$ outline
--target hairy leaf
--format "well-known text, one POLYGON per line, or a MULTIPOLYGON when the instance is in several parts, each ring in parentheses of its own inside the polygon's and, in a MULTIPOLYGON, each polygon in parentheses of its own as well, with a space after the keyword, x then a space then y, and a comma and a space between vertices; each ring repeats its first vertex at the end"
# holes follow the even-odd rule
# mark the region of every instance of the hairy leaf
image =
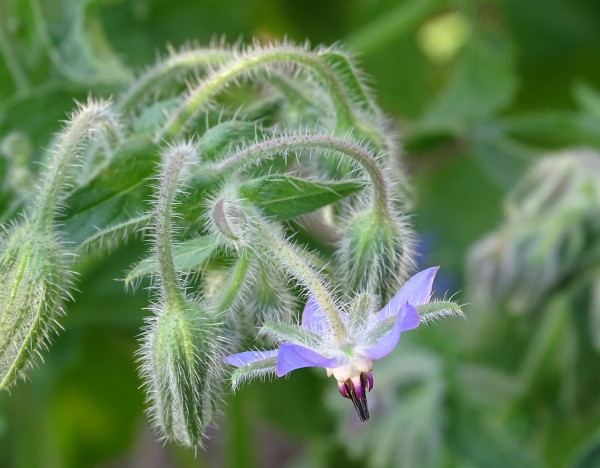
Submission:
POLYGON ((240 191, 242 195, 258 207, 262 208, 267 215, 276 217, 281 220, 290 219, 297 216, 314 211, 329 204, 336 202, 365 188, 366 184, 363 180, 350 180, 338 182, 320 182, 281 175, 271 175, 247 182, 242 186, 240 191))
MULTIPOLYGON (((219 244, 212 238, 208 236, 201 236, 183 242, 174 246, 173 251, 173 260, 177 271, 182 272, 188 272, 193 271, 205 265, 214 253, 219 244)), ((158 263, 155 257, 153 256, 143 260, 136 264, 132 270, 128 273, 125 279, 125 283, 129 284, 143 277, 158 272, 158 263)))
POLYGON ((119 223, 146 210, 148 206, 147 201, 150 197, 150 188, 147 182, 148 178, 153 176, 157 166, 158 154, 156 145, 146 138, 132 137, 124 142, 115 152, 106 166, 102 168, 89 180, 70 194, 64 202, 68 208, 61 221, 64 225, 64 235, 70 241, 79 243, 89 237, 93 236, 101 229, 109 225, 119 223))

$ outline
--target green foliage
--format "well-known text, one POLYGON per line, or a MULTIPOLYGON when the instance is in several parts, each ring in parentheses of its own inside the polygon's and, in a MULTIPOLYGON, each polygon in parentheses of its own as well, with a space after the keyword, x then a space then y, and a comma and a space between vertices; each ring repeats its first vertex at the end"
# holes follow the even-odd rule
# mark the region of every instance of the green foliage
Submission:
POLYGON ((249 181, 240 186, 240 194, 254 204, 262 209, 266 215, 275 217, 281 220, 291 219, 303 214, 310 213, 360 191, 366 187, 366 182, 358 180, 349 180, 338 182, 317 182, 290 176, 276 175, 271 175, 249 181))
MULTIPOLYGON (((524 201, 552 181, 547 177, 517 183, 541 156, 572 148, 600 149, 600 38, 598 2, 590 0, 425 1, 309 2, 85 1, 0 1, 0 219, 3 225, 22 222, 20 214, 29 204, 53 138, 76 98, 113 95, 118 109, 126 84, 170 42, 178 46, 191 39, 207 45, 213 36, 275 38, 335 43, 359 53, 360 66, 373 76, 375 93, 366 88, 356 65, 336 50, 322 50, 320 60, 338 74, 345 95, 356 105, 356 121, 365 127, 354 138, 377 137, 371 144, 388 152, 390 124, 374 106, 374 94, 401 131, 406 162, 416 190, 415 224, 422 265, 443 265, 440 289, 459 290, 468 318, 425 328, 408 337, 377 368, 369 425, 357 427, 346 404, 319 374, 303 370, 287 381, 243 387, 226 410, 219 442, 196 456, 157 446, 167 465, 212 466, 217 458, 229 466, 266 466, 275 457, 279 466, 538 466, 583 468, 598 465, 600 415, 598 409, 600 313, 597 262, 597 198, 590 184, 569 201, 550 199, 534 217, 515 216, 524 201), (492 230, 502 248, 490 253, 486 267, 509 272, 480 303, 485 274, 465 274, 466 255, 477 241, 492 230), (497 260, 501 252, 518 263, 512 270, 497 260), (279 455, 278 448, 292 446, 293 456, 279 455)), ((67 266, 81 275, 75 298, 61 324, 66 328, 44 355, 45 363, 31 370, 29 380, 0 395, 0 465, 19 467, 73 467, 132 462, 156 447, 144 433, 140 385, 132 358, 147 298, 143 291, 125 295, 119 277, 134 283, 158 269, 147 244, 134 239, 153 229, 152 196, 161 142, 154 137, 180 103, 186 80, 193 84, 229 58, 227 53, 162 76, 121 111, 122 141, 103 137, 86 149, 61 200, 55 231, 63 251, 80 255, 67 266)), ((218 94, 184 129, 196 140, 199 156, 184 182, 185 192, 176 199, 175 268, 187 278, 189 289, 223 299, 224 313, 241 317, 237 334, 251 347, 263 344, 251 335, 261 321, 242 321, 263 295, 268 305, 285 290, 294 314, 297 291, 257 262, 271 259, 245 256, 216 248, 204 226, 208 199, 230 182, 274 220, 286 220, 285 230, 311 252, 324 276, 335 270, 339 229, 323 230, 323 220, 348 220, 347 203, 368 200, 367 180, 353 174, 338 181, 338 160, 327 161, 328 174, 301 151, 286 160, 281 153, 223 178, 202 163, 217 164, 240 149, 271 136, 256 130, 255 119, 301 132, 332 123, 331 101, 323 94, 313 97, 316 77, 283 68, 261 73, 218 94), (331 211, 313 213, 297 224, 292 218, 332 203, 331 211), (241 284, 243 293, 231 295, 229 286, 241 284), (296 199, 293 214, 283 199, 296 199)), ((430 306, 444 314, 443 300, 430 306)), ((273 361, 258 371, 271 372, 273 361)))

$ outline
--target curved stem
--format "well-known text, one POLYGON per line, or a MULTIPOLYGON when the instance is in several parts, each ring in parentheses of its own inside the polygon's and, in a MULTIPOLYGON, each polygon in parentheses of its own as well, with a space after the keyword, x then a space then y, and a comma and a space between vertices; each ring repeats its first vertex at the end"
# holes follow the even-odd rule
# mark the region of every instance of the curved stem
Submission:
POLYGON ((206 78, 201 84, 190 92, 186 100, 170 118, 156 137, 156 142, 166 138, 171 138, 178 134, 188 121, 202 109, 214 96, 240 77, 251 72, 255 68, 266 65, 279 63, 297 65, 308 68, 317 74, 327 89, 332 100, 336 116, 336 130, 345 131, 357 125, 351 101, 344 92, 343 85, 335 73, 313 53, 299 49, 282 46, 246 54, 238 60, 226 64, 206 78))
POLYGON ((183 307, 185 302, 183 294, 179 286, 179 282, 173 261, 171 231, 172 207, 180 182, 180 174, 186 159, 193 150, 186 145, 179 145, 168 149, 165 155, 165 162, 162 170, 160 186, 157 199, 155 229, 155 247, 159 267, 160 283, 165 303, 170 305, 183 307))
POLYGON ((263 159, 274 157, 274 155, 301 149, 318 149, 335 152, 349 158, 362 167, 370 179, 374 191, 373 204, 375 212, 387 217, 389 210, 389 197, 387 184, 382 169, 372 155, 362 147, 346 140, 325 135, 294 135, 275 138, 250 145, 218 163, 213 167, 219 172, 227 170, 234 170, 243 166, 255 163, 263 159))
POLYGON ((44 176, 41 186, 34 205, 33 216, 34 221, 43 229, 51 229, 57 204, 73 162, 80 153, 82 144, 85 139, 92 131, 100 129, 116 132, 117 125, 109 108, 109 103, 103 101, 97 102, 89 101, 86 105, 81 107, 72 117, 67 127, 60 135, 58 145, 53 152, 53 160, 44 176))
POLYGON ((228 61, 234 56, 232 51, 221 49, 212 49, 198 48, 174 53, 167 58, 161 61, 152 67, 135 80, 120 99, 116 105, 119 110, 127 111, 146 93, 154 87, 158 82, 179 70, 221 64, 228 61))
POLYGON ((269 224, 257 215, 253 217, 257 227, 257 234, 260 236, 262 245, 268 245, 272 253, 277 257, 279 261, 285 265, 290 273, 313 294, 330 322, 334 336, 337 341, 342 342, 346 335, 346 329, 334 300, 332 296, 320 279, 318 275, 305 261, 303 257, 295 247, 286 242, 275 227, 269 224))
POLYGON ((229 282, 220 297, 216 309, 216 313, 222 313, 232 304, 241 286, 249 267, 249 256, 242 252, 230 274, 229 282))

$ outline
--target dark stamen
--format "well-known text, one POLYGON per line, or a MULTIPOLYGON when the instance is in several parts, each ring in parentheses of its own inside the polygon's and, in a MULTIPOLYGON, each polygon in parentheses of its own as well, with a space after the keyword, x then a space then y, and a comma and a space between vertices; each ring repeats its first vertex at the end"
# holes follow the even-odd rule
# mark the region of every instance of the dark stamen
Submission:
POLYGON ((353 403, 361 421, 366 422, 369 418, 369 413, 367 400, 366 395, 366 378, 364 374, 361 374, 360 382, 361 388, 360 394, 360 398, 357 397, 357 393, 352 380, 347 380, 344 384, 346 388, 348 394, 353 403))

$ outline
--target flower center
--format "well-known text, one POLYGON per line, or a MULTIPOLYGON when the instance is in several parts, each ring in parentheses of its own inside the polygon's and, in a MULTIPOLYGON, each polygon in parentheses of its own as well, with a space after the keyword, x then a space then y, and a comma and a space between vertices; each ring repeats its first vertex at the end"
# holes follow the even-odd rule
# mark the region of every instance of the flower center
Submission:
POLYGON ((373 380, 371 372, 374 363, 370 359, 360 357, 354 359, 340 367, 326 369, 328 376, 333 375, 338 382, 338 388, 342 396, 346 398, 351 399, 362 422, 369 420, 369 414, 366 393, 372 389, 373 385, 373 380))

